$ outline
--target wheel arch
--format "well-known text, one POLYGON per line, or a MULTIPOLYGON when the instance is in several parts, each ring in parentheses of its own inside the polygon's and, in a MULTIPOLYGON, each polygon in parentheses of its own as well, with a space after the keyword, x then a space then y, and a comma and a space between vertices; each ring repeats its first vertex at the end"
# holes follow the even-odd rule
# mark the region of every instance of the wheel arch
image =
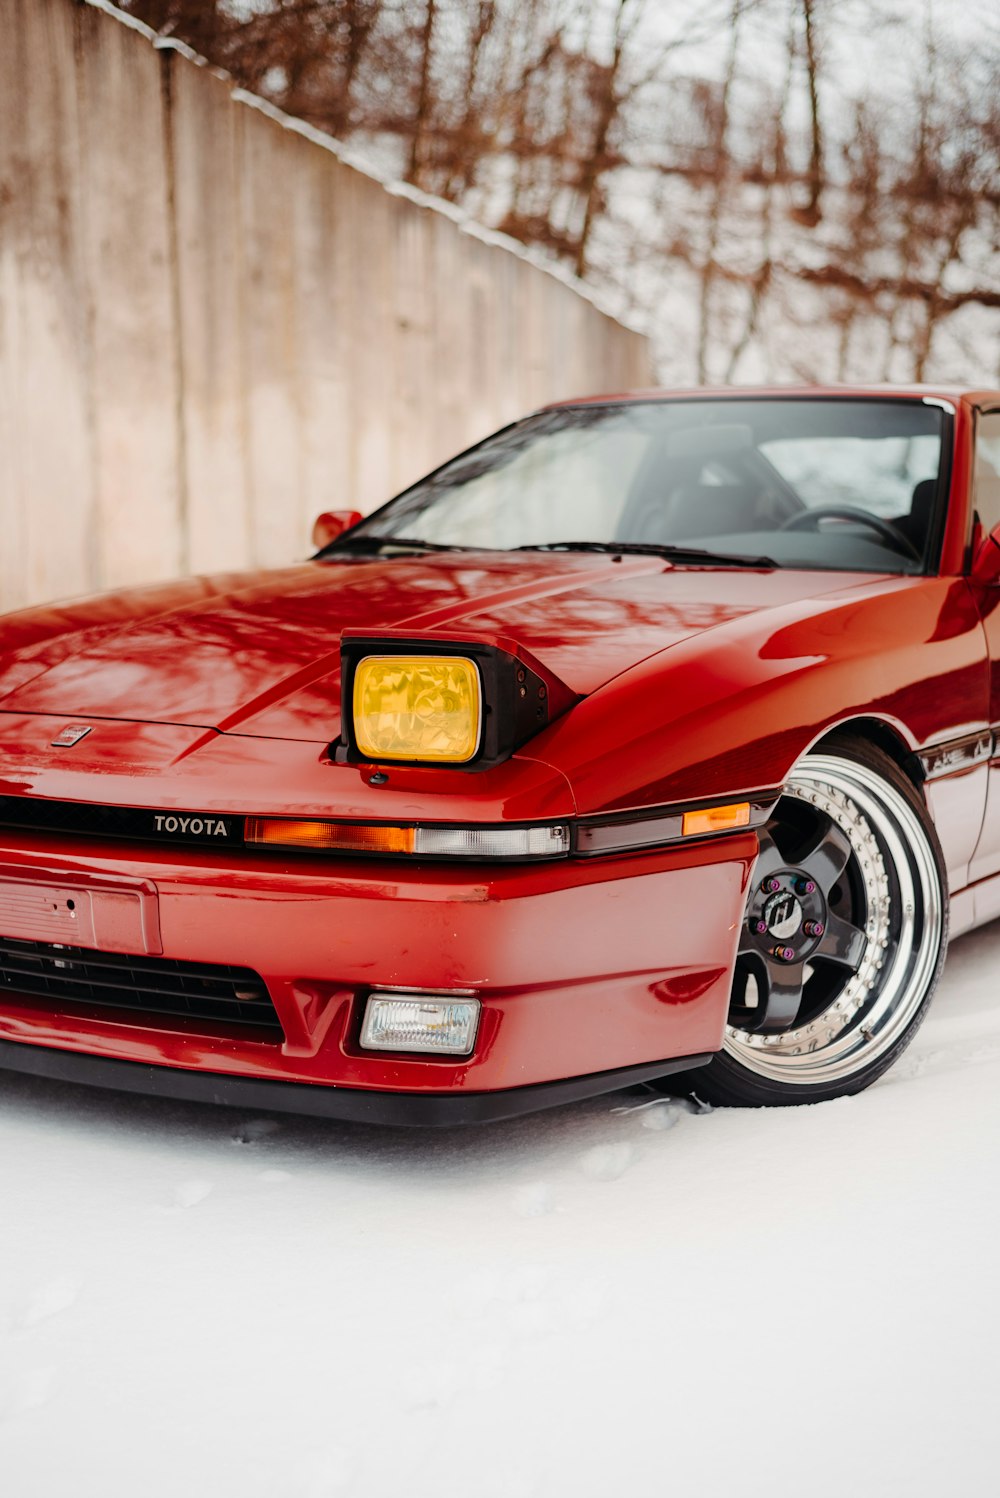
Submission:
POLYGON ((898 727, 881 718, 870 716, 857 716, 846 719, 826 728, 810 746, 808 752, 818 752, 826 749, 839 739, 848 736, 863 740, 879 749, 895 762, 917 791, 923 796, 924 771, 919 758, 898 727))

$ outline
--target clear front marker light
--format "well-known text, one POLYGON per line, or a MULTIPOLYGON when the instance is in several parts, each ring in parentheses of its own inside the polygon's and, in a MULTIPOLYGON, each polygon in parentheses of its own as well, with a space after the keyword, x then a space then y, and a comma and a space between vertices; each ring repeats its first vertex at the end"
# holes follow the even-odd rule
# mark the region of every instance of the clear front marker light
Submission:
POLYGON ((529 858, 558 856, 568 852, 570 844, 569 828, 564 825, 544 825, 533 827, 515 827, 449 828, 427 825, 415 829, 414 853, 430 856, 450 856, 474 858, 529 858))
POLYGON ((474 1048, 481 1007, 478 999, 416 994, 383 995, 374 993, 367 1001, 360 1043, 365 1049, 450 1055, 469 1055, 474 1048))

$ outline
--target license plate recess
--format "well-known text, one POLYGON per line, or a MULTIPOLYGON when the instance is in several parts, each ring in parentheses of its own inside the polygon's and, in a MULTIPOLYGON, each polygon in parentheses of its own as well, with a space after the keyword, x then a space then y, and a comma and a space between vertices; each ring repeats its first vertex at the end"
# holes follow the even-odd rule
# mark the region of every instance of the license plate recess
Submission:
POLYGON ((136 955, 161 955, 157 886, 149 881, 107 876, 92 876, 40 870, 27 874, 0 867, 0 937, 136 955))

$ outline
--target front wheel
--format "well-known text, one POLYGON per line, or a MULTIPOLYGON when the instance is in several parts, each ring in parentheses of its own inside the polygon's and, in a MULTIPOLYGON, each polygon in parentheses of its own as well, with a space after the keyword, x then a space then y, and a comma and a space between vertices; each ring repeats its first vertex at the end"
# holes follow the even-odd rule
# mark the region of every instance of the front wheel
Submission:
POLYGON ((824 1100, 863 1090, 895 1061, 922 1023, 943 963, 947 941, 947 882, 940 846, 924 803, 895 763, 877 748, 859 740, 839 739, 804 757, 792 772, 761 841, 740 939, 724 1048, 705 1069, 691 1075, 692 1089, 709 1102, 741 1106, 783 1105, 824 1100))

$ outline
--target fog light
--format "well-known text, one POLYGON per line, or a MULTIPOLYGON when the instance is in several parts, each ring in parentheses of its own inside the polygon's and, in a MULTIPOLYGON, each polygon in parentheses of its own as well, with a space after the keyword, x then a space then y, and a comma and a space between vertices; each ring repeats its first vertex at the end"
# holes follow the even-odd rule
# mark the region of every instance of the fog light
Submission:
POLYGON ((470 1054, 474 1046, 481 1007, 478 999, 412 994, 396 996, 371 995, 367 1002, 360 1043, 366 1049, 464 1055, 470 1054))

